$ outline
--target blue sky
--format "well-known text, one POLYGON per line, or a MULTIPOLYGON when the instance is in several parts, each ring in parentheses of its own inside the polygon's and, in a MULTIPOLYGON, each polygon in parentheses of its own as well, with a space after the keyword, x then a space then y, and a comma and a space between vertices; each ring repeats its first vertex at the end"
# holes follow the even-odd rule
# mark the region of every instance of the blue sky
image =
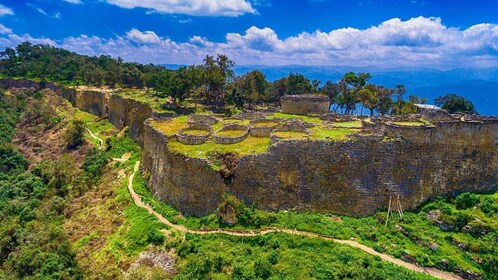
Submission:
POLYGON ((206 54, 225 53, 239 64, 287 65, 291 64, 395 67, 408 66, 444 69, 460 67, 489 67, 498 65, 498 7, 496 0, 468 1, 457 0, 449 1, 407 0, 389 1, 361 0, 357 1, 317 0, 286 1, 278 0, 97 0, 0 0, 0 49, 26 40, 58 46, 89 55, 107 54, 138 62, 165 64, 184 64, 199 63, 206 54))

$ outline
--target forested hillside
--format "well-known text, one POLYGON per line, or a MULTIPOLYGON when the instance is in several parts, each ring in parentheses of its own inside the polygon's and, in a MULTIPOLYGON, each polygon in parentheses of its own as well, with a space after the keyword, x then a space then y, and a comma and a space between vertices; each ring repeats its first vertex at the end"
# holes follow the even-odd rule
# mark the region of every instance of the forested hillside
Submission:
POLYGON ((278 105, 281 96, 297 94, 321 94, 329 96, 333 104, 331 110, 351 114, 369 113, 392 114, 414 113, 415 109, 412 104, 426 101, 416 96, 408 96, 405 86, 400 85, 390 88, 369 82, 372 77, 369 73, 346 73, 337 81, 324 81, 312 80, 299 73, 291 73, 272 82, 268 81, 264 73, 258 70, 254 70, 238 77, 234 72, 235 62, 224 55, 206 56, 202 64, 179 68, 175 70, 167 69, 163 66, 145 65, 137 63, 125 62, 121 59, 103 55, 98 57, 81 55, 66 50, 45 45, 34 45, 26 41, 15 48, 6 48, 0 55, 0 75, 8 77, 23 77, 69 85, 84 85, 133 88, 143 88, 153 91, 155 97, 169 97, 176 106, 187 100, 196 100, 218 109, 230 111, 230 108, 252 108, 256 105, 278 105))

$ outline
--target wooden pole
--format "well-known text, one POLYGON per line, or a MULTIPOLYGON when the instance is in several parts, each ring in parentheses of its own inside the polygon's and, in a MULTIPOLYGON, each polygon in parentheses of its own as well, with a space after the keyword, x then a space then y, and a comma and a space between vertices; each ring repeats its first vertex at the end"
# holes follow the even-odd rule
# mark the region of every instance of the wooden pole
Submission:
POLYGON ((389 201, 387 216, 385 226, 386 228, 388 223, 390 213, 391 211, 391 200, 392 196, 390 194, 389 201))
POLYGON ((403 213, 404 215, 402 207, 400 200, 400 196, 398 193, 398 205, 401 218, 403 218, 403 213))

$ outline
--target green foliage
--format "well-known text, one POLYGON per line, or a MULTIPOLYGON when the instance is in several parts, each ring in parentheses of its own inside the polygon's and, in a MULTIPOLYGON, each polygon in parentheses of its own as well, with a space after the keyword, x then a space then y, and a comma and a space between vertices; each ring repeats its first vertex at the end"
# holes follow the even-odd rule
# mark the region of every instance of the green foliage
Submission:
POLYGON ((436 105, 441 107, 441 108, 446 110, 450 113, 457 113, 461 112, 466 113, 477 113, 476 109, 472 102, 468 100, 461 96, 454 94, 446 94, 448 95, 439 96, 434 100, 436 105))
POLYGON ((98 181, 103 172, 103 169, 110 159, 109 154, 105 151, 96 148, 88 150, 87 154, 85 158, 85 162, 83 163, 82 168, 85 171, 84 176, 94 182, 98 181))
POLYGON ((71 181, 74 168, 66 164, 71 161, 64 158, 56 162, 44 162, 34 168, 32 173, 27 170, 27 160, 20 154, 16 152, 10 142, 15 124, 20 116, 24 106, 24 102, 18 103, 19 98, 14 99, 10 98, 12 102, 6 103, 2 92, 0 100, 0 124, 4 124, 0 139, 0 218, 2 222, 0 226, 0 266, 2 270, 0 276, 9 275, 9 279, 81 279, 81 272, 76 263, 74 254, 61 225, 63 211, 67 198, 67 186, 71 181))
POLYGON ((65 132, 64 137, 66 144, 67 148, 70 149, 74 149, 83 144, 84 140, 84 136, 85 128, 84 123, 80 120, 73 120, 69 125, 65 132))
POLYGON ((187 234, 184 242, 178 247, 179 263, 179 272, 176 279, 346 279, 433 279, 429 276, 412 272, 381 260, 351 247, 319 239, 276 233, 256 237, 244 238, 221 235, 195 235, 187 234), (277 250, 271 245, 278 241, 280 245, 277 250))
POLYGON ((151 228, 148 233, 147 238, 147 242, 157 245, 160 245, 164 244, 165 238, 163 233, 161 232, 156 228, 151 228))
POLYGON ((467 209, 473 207, 479 203, 479 196, 475 194, 467 192, 457 196, 455 200, 455 204, 457 209, 467 209))
POLYGON ((494 198, 490 197, 484 197, 482 200, 481 204, 480 202, 480 208, 482 212, 489 216, 493 216, 493 214, 498 214, 498 204, 494 198))

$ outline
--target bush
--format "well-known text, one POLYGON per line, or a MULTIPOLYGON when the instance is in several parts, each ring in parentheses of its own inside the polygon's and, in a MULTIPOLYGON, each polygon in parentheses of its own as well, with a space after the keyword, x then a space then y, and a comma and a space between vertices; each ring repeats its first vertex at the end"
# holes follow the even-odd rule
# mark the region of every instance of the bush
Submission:
POLYGON ((479 196, 475 194, 467 192, 456 197, 456 202, 455 200, 456 208, 459 209, 467 209, 473 207, 479 203, 479 196))
POLYGON ((147 242, 154 244, 159 246, 160 245, 164 244, 165 238, 163 233, 157 229, 155 228, 153 228, 149 230, 147 237, 147 242))
POLYGON ((498 213, 498 205, 494 199, 490 197, 484 197, 482 202, 480 204, 480 208, 482 212, 489 216, 491 216, 494 214, 498 213))
POLYGON ((65 133, 64 138, 66 142, 66 145, 68 149, 74 149, 83 144, 84 140, 84 132, 85 128, 84 123, 80 120, 73 120, 70 124, 65 133))
POLYGON ((272 270, 271 265, 268 260, 266 260, 261 258, 257 260, 256 260, 254 268, 256 276, 263 279, 266 279, 270 277, 272 273, 272 270))

